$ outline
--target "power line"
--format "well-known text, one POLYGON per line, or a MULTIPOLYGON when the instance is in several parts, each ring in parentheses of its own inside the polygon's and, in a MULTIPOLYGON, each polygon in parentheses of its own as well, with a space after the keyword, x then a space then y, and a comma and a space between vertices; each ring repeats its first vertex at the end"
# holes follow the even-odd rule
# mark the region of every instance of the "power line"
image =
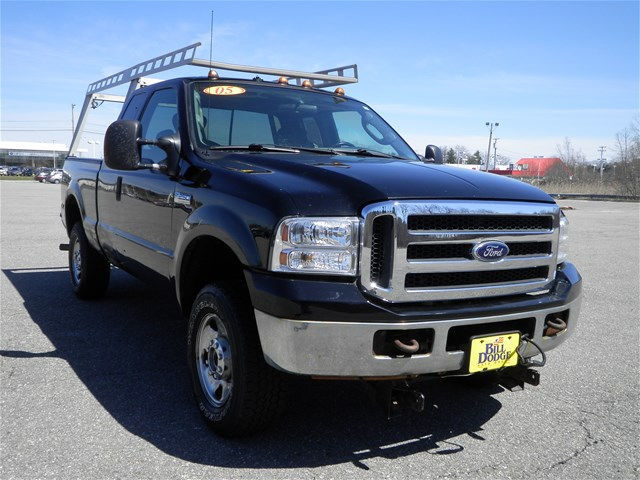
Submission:
MULTIPOLYGON (((0 129, 0 131, 5 132, 69 132, 68 128, 64 129, 0 129)), ((105 132, 98 132, 85 130, 84 132, 94 134, 101 135, 105 132)))

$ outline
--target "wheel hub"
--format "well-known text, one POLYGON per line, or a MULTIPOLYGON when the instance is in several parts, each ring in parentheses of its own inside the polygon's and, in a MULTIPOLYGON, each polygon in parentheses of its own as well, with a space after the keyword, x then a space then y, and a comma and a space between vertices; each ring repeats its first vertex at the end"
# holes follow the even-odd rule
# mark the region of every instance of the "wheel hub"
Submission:
POLYGON ((72 272, 76 283, 79 283, 81 278, 81 273, 82 259, 81 255, 80 242, 76 241, 74 244, 71 258, 72 260, 72 272))
POLYGON ((209 373, 214 379, 221 379, 230 365, 230 348, 227 339, 223 337, 219 337, 211 341, 207 354, 207 361, 209 373))
POLYGON ((225 403, 231 394, 233 385, 231 348, 227 336, 227 331, 221 319, 216 314, 208 314, 202 321, 198 330, 195 346, 196 350, 196 366, 201 387, 205 396, 214 406, 219 407, 225 403))

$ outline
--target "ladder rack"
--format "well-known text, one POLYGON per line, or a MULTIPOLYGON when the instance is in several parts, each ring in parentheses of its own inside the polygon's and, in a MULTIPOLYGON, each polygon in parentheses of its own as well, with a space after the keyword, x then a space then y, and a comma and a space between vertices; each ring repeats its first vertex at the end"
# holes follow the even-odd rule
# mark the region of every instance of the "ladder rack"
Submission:
POLYGON ((310 72, 243 65, 199 59, 195 58, 195 50, 202 44, 198 42, 137 64, 119 72, 96 81, 89 84, 84 101, 70 147, 68 156, 75 156, 90 108, 95 109, 105 101, 111 102, 124 103, 131 94, 139 88, 162 81, 148 76, 182 66, 196 66, 230 71, 277 76, 284 76, 295 80, 299 87, 304 80, 309 80, 314 88, 323 88, 354 83, 358 83, 358 70, 356 64, 314 72, 310 72), (130 84, 126 96, 99 93, 124 84, 130 84))

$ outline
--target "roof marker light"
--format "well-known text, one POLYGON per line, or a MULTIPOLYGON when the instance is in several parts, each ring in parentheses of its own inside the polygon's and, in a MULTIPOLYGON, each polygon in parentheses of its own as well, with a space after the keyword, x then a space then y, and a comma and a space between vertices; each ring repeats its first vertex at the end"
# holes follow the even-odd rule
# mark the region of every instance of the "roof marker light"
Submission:
POLYGON ((345 90, 341 87, 339 87, 334 90, 335 94, 343 96, 345 95, 345 90))
POLYGON ((211 69, 208 73, 208 78, 211 80, 215 80, 219 78, 219 76, 217 72, 215 70, 211 69))
POLYGON ((284 76, 279 77, 279 78, 277 83, 283 85, 288 85, 288 78, 284 76))
POLYGON ((312 82, 311 81, 307 79, 302 82, 302 87, 305 88, 312 88, 313 86, 312 82))

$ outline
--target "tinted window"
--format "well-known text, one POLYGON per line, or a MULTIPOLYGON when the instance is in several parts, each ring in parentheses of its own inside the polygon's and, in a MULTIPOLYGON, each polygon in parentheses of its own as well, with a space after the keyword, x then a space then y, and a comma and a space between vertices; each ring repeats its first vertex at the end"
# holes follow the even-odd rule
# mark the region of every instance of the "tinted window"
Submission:
POLYGON ((220 146, 247 146, 253 143, 294 147, 317 148, 321 149, 338 148, 346 153, 360 149, 372 150, 407 159, 415 160, 416 156, 409 146, 369 107, 359 102, 344 97, 311 90, 243 83, 241 86, 197 81, 191 84, 190 100, 193 106, 194 141, 201 148, 220 146))
POLYGON ((273 144, 274 141, 271 127, 269 122, 269 118, 267 114, 240 110, 234 111, 232 126, 231 145, 245 145, 253 143, 268 144, 273 144))
MULTIPOLYGON (((150 139, 156 139, 178 133, 178 120, 177 95, 175 89, 163 89, 154 93, 148 102, 141 120, 143 138, 150 139)), ((141 155, 143 163, 162 163, 166 161, 166 155, 164 151, 158 147, 150 145, 143 145, 141 151, 141 155)))
POLYGON ((137 120, 144 105, 144 103, 147 97, 146 93, 142 93, 136 95, 132 97, 127 106, 124 112, 121 117, 121 119, 126 120, 137 120))

